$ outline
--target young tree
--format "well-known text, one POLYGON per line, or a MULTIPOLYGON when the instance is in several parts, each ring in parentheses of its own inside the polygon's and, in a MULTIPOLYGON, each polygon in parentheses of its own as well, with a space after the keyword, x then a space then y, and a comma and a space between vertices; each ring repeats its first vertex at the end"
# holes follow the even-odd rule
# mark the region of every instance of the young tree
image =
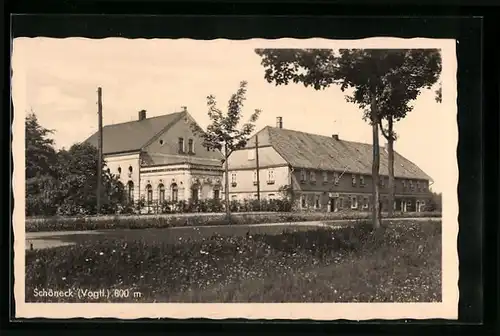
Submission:
POLYGON ((342 91, 350 89, 352 93, 346 97, 347 101, 357 104, 364 112, 363 118, 369 122, 372 127, 373 147, 372 175, 373 179, 373 206, 372 219, 374 229, 380 227, 380 213, 379 174, 380 160, 379 133, 378 129, 384 116, 380 111, 385 102, 391 101, 397 95, 391 96, 391 83, 395 83, 398 77, 415 86, 406 88, 416 92, 422 87, 420 78, 423 74, 417 68, 422 62, 422 50, 412 50, 396 49, 392 50, 374 49, 341 49, 338 53, 330 49, 257 49, 256 53, 261 56, 266 78, 269 82, 273 82, 277 85, 286 85, 290 82, 301 83, 307 87, 311 86, 317 90, 324 89, 334 84, 339 85, 342 91), (400 67, 408 56, 417 66, 411 68, 413 73, 404 68, 402 72, 400 67), (406 75, 414 78, 412 80, 406 79, 406 75))
POLYGON ((239 126, 242 115, 243 104, 246 98, 247 86, 247 81, 242 81, 236 93, 232 95, 228 103, 227 113, 223 113, 217 106, 216 98, 212 95, 207 97, 208 113, 211 122, 205 131, 195 124, 192 125, 196 133, 200 135, 203 139, 204 146, 210 149, 216 149, 222 152, 224 167, 224 183, 225 203, 226 217, 230 220, 229 178, 228 173, 229 172, 228 159, 233 152, 242 148, 247 144, 249 138, 255 127, 255 123, 260 115, 261 111, 257 109, 251 115, 249 121, 245 123, 240 127, 239 126))

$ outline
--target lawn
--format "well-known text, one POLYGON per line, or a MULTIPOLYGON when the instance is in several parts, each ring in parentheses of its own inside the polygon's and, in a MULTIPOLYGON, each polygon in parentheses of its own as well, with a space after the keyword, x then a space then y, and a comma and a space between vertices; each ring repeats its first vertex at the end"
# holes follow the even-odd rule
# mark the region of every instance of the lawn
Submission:
POLYGON ((375 233, 371 233, 367 224, 337 229, 317 228, 306 231, 284 232, 280 234, 251 234, 241 237, 232 237, 217 235, 199 240, 179 239, 176 243, 150 239, 125 240, 120 238, 104 238, 75 245, 26 252, 26 302, 436 302, 441 301, 441 223, 429 222, 399 224, 393 222, 375 233), (70 292, 73 297, 41 297, 36 295, 43 292, 60 290, 70 292))

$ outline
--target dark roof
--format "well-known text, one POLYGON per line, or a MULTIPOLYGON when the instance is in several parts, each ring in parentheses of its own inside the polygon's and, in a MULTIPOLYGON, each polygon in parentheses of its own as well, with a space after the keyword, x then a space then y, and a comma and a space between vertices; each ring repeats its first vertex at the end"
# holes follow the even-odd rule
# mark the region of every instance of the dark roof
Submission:
MULTIPOLYGON (((104 126, 103 129, 103 154, 108 154, 126 152, 137 151, 144 147, 154 136, 171 126, 180 119, 185 112, 178 112, 149 118, 139 121, 139 120, 128 122, 104 126)), ((98 131, 84 141, 98 147, 98 131)))
MULTIPOLYGON (((345 171, 351 173, 358 173, 370 175, 372 170, 372 145, 368 144, 343 140, 325 136, 267 126, 258 133, 260 146, 271 145, 292 167, 297 168, 337 171, 345 171)), ((396 152, 394 152, 394 177, 432 180, 430 176, 425 173, 416 165, 396 152)), ((388 175, 388 154, 381 145, 380 152, 380 175, 388 175)), ((247 143, 249 147, 254 146, 254 138, 247 143)))

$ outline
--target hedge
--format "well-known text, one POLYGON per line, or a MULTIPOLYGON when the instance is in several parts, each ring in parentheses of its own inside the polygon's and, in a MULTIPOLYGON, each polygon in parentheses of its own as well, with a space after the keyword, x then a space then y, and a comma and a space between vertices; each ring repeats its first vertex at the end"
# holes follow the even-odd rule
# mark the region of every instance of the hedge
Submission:
MULTIPOLYGON (((26 218, 26 232, 61 231, 79 231, 113 229, 132 229, 165 228, 189 226, 232 225, 237 225, 271 223, 285 223, 315 221, 366 219, 371 217, 371 212, 360 212, 351 211, 347 212, 322 213, 316 212, 272 212, 232 213, 230 223, 224 213, 169 214, 153 215, 131 215, 109 216, 70 217, 30 218, 26 218)), ((391 218, 441 217, 441 212, 419 212, 417 213, 397 213, 391 218)))

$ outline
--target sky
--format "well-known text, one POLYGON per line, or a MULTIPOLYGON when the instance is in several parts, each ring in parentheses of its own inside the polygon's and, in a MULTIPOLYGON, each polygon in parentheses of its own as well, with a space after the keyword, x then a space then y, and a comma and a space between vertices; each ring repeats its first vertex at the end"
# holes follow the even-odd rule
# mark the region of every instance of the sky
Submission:
MULTIPOLYGON (((283 128, 325 135, 338 134, 341 139, 372 143, 371 127, 362 119, 362 112, 356 105, 346 102, 344 93, 336 86, 319 91, 296 84, 277 86, 264 80, 264 70, 254 49, 263 46, 262 40, 236 41, 225 40, 197 41, 184 39, 176 40, 110 38, 97 40, 80 38, 57 39, 45 38, 17 38, 13 44, 13 73, 17 80, 13 85, 22 95, 22 102, 14 105, 25 113, 35 112, 41 125, 55 131, 53 135, 57 148, 68 147, 77 142, 82 142, 97 130, 97 88, 102 87, 104 125, 135 120, 139 110, 145 109, 149 117, 181 111, 181 106, 186 106, 189 112, 202 127, 207 127, 209 120, 207 114, 207 95, 214 95, 220 107, 224 110, 230 97, 238 88, 240 80, 248 81, 248 90, 244 108, 245 120, 256 108, 263 111, 256 125, 256 131, 268 125, 275 126, 277 116, 283 117, 283 128)), ((438 158, 451 147, 448 142, 442 140, 444 127, 456 127, 456 111, 436 102, 434 90, 424 90, 414 104, 414 110, 403 120, 394 125, 399 138, 395 144, 395 150, 419 166, 434 179, 433 191, 441 191, 443 181, 449 173, 438 158)))

